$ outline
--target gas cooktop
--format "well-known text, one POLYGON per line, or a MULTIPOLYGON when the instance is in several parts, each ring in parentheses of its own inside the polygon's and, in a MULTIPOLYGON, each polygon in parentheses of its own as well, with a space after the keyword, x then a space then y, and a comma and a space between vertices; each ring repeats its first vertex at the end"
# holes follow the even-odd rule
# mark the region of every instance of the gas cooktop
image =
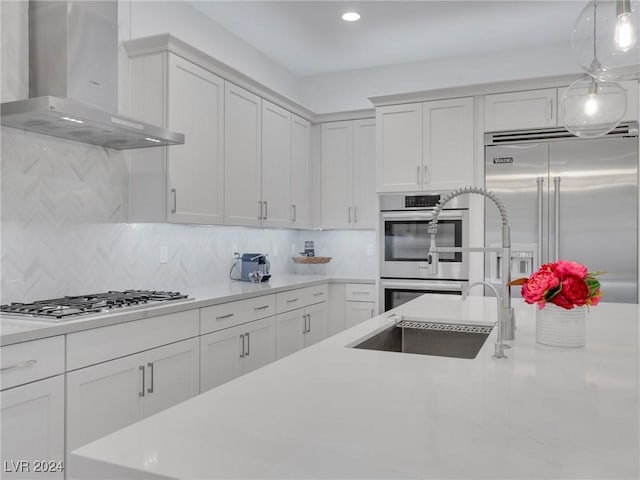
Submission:
POLYGON ((163 303, 184 300, 193 300, 186 295, 179 292, 139 290, 125 290, 77 296, 69 296, 53 299, 37 301, 30 303, 13 303, 0 306, 0 312, 25 318, 30 317, 34 319, 57 321, 72 319, 84 315, 113 312, 153 306, 163 303))

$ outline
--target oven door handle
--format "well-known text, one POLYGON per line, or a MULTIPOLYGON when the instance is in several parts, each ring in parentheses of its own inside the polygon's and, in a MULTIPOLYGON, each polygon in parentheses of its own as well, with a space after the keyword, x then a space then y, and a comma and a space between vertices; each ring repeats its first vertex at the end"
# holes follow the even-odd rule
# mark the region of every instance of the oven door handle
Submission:
MULTIPOLYGON (((408 220, 429 221, 433 218, 433 214, 430 210, 429 212, 383 212, 381 215, 383 221, 392 220, 408 220)), ((446 212, 441 212, 438 218, 439 220, 443 219, 450 220, 450 219, 459 220, 463 219, 464 214, 461 212, 444 211, 446 212)))
POLYGON ((458 282, 412 282, 394 281, 392 282, 383 282, 383 288, 398 288, 418 290, 431 290, 452 291, 463 290, 465 284, 458 282))

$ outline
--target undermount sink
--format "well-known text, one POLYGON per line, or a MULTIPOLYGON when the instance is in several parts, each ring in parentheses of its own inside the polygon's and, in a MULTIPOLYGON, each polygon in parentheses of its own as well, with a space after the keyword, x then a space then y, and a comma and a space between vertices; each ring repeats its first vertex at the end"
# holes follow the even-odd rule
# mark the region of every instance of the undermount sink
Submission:
POLYGON ((402 320, 394 325, 354 345, 353 348, 394 352, 472 359, 476 357, 492 329, 492 326, 465 325, 431 322, 402 320))

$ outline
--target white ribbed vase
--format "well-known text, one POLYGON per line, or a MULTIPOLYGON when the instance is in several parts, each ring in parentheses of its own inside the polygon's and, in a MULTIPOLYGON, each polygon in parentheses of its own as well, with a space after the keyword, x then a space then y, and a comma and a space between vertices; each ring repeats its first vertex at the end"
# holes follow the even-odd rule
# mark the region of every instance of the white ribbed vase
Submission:
POLYGON ((586 322, 587 306, 576 307, 570 310, 559 307, 551 303, 547 303, 544 308, 536 311, 536 342, 545 345, 561 347, 581 347, 585 345, 586 322))

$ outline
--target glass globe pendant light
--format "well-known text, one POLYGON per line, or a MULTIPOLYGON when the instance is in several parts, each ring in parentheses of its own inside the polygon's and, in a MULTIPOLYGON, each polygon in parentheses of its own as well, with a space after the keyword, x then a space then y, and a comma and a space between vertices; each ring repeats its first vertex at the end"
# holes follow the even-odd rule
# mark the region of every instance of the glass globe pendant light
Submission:
POLYGON ((574 135, 585 138, 593 138, 605 135, 616 127, 623 118, 626 111, 627 100, 626 92, 622 86, 615 82, 603 82, 588 75, 584 75, 568 87, 561 98, 561 112, 563 125, 574 135))
MULTIPOLYGON (((610 73, 612 70, 603 66, 600 61, 598 26, 603 18, 606 22, 607 17, 603 17, 599 14, 601 2, 595 0, 589 3, 578 19, 577 26, 587 9, 590 13, 584 17, 591 31, 591 40, 590 59, 587 68, 585 60, 581 60, 581 64, 588 73, 577 80, 567 88, 560 100, 560 112, 563 125, 573 134, 580 137, 593 138, 605 135, 616 127, 623 118, 626 112, 627 98, 626 92, 620 84, 606 80, 610 77, 602 73, 610 73)), ((625 37, 624 44, 625 48, 629 46, 629 31, 619 34, 625 37)), ((576 37, 576 30, 574 30, 574 41, 576 37)))
POLYGON ((572 34, 572 47, 580 65, 587 73, 601 80, 618 81, 640 79, 640 44, 638 37, 640 26, 640 2, 636 0, 593 0, 586 5, 577 18, 572 34), (597 49, 597 63, 593 52, 597 49))

